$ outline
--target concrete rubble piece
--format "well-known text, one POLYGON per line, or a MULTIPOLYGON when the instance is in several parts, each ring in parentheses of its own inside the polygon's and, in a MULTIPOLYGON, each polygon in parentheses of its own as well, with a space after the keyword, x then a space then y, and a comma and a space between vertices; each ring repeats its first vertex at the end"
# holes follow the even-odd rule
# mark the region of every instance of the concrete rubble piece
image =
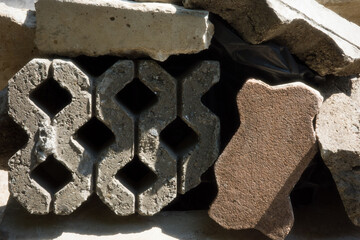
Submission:
POLYGON ((142 215, 154 215, 175 199, 178 193, 184 193, 200 184, 200 177, 217 159, 219 152, 219 119, 201 103, 201 97, 220 79, 220 67, 217 61, 202 61, 179 79, 175 79, 154 61, 148 60, 141 61, 119 60, 96 80, 89 77, 68 60, 33 59, 9 81, 8 92, 4 92, 3 96, 8 96, 8 114, 28 134, 28 142, 9 161, 9 185, 12 196, 32 214, 46 214, 50 212, 60 215, 67 215, 77 209, 94 191, 115 214, 124 216, 138 213, 142 215))
POLYGON ((257 1, 249 0, 216 0, 212 1, 206 0, 184 0, 184 6, 188 8, 201 9, 207 10, 219 15, 228 22, 235 28, 242 38, 251 43, 256 44, 272 40, 283 46, 287 46, 289 50, 303 61, 311 68, 316 71, 321 75, 332 74, 342 76, 360 73, 360 31, 360 27, 355 24, 350 22, 313 0, 261 0, 257 1))
POLYGON ((0 75, 0 90, 6 86, 9 79, 16 73, 29 61, 38 54, 34 42, 35 36, 35 29, 36 27, 35 12, 27 10, 9 7, 3 3, 0 3, 0 75))
POLYGON ((171 55, 197 53, 209 47, 213 33, 213 26, 208 19, 208 12, 204 11, 190 10, 175 5, 160 3, 140 3, 128 1, 99 0, 93 1, 74 0, 70 1, 64 0, 39 0, 36 4, 37 19, 36 44, 39 50, 44 53, 71 56, 85 55, 90 56, 110 55, 127 56, 149 56, 155 60, 164 61, 171 55))
POLYGON ((260 231, 272 239, 284 239, 288 234, 293 226, 294 218, 289 195, 294 186, 318 150, 313 125, 313 120, 322 103, 322 97, 318 92, 302 83, 294 83, 272 87, 258 80, 248 80, 238 94, 237 101, 241 124, 238 131, 220 156, 215 166, 215 173, 219 191, 217 197, 209 210, 210 217, 224 227, 230 229, 241 229, 254 228, 260 231))
POLYGON ((360 25, 360 16, 359 12, 360 6, 360 0, 316 0, 321 4, 335 12, 341 16, 347 19, 352 22, 357 23, 355 24, 360 25))
POLYGON ((321 155, 325 163, 331 172, 338 189, 339 193, 344 205, 346 211, 350 219, 355 225, 360 226, 360 177, 359 173, 360 165, 360 140, 359 136, 360 130, 360 78, 352 78, 347 85, 340 88, 334 85, 336 92, 326 99, 317 118, 316 125, 316 131, 320 146, 321 155))

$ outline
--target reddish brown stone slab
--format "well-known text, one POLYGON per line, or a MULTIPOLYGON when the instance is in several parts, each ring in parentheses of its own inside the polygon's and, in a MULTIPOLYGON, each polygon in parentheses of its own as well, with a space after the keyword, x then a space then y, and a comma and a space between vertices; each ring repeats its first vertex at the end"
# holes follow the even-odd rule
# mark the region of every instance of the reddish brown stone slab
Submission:
POLYGON ((319 109, 323 99, 320 93, 302 83, 294 83, 273 87, 257 80, 248 80, 238 95, 237 102, 240 115, 241 126, 220 157, 215 166, 215 172, 219 190, 218 195, 209 212, 211 218, 224 227, 230 229, 240 229, 255 228, 273 239, 284 239, 292 228, 294 218, 289 195, 294 186, 309 163, 316 153, 317 149, 315 134, 313 127, 313 120, 319 109))

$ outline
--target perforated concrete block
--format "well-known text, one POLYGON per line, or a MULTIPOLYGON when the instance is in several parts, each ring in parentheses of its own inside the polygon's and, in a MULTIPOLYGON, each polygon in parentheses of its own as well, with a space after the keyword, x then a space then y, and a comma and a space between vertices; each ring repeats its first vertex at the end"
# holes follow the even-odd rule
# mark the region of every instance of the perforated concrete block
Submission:
POLYGON ((219 79, 220 71, 218 62, 204 61, 185 74, 183 78, 176 79, 155 62, 148 60, 141 61, 119 60, 97 79, 91 79, 69 61, 36 59, 28 64, 11 79, 8 92, 9 106, 9 114, 20 127, 25 130, 29 138, 27 144, 10 159, 10 192, 30 213, 45 214, 52 211, 56 214, 69 214, 82 204, 94 190, 105 204, 118 215, 130 215, 136 212, 142 215, 154 215, 176 198, 178 192, 184 193, 200 184, 200 177, 217 159, 219 148, 219 119, 201 103, 201 98, 219 79))
POLYGON ((195 68, 187 73, 183 79, 175 79, 155 62, 151 61, 119 61, 104 73, 98 80, 97 95, 97 116, 111 129, 119 129, 115 135, 117 139, 105 153, 106 157, 101 156, 97 176, 97 192, 101 199, 118 215, 128 215, 137 212, 142 215, 153 215, 174 200, 178 192, 184 193, 200 184, 200 175, 211 166, 218 156, 219 128, 219 119, 201 104, 201 98, 209 88, 219 80, 219 63, 204 61, 195 68), (129 137, 124 142, 124 135, 129 137), (132 140, 133 146, 129 145, 132 140))
POLYGON ((8 90, 9 114, 26 132, 28 136, 28 143, 14 155, 9 161, 10 170, 9 175, 9 186, 12 196, 31 213, 40 214, 45 214, 53 211, 57 214, 70 214, 88 198, 92 191, 92 165, 87 163, 91 161, 87 152, 73 137, 75 131, 91 118, 91 86, 89 78, 69 61, 58 60, 34 59, 22 68, 9 82, 8 90), (61 179, 56 182, 52 179, 61 179))
POLYGON ((71 56, 85 55, 92 56, 109 55, 130 56, 148 56, 160 61, 166 60, 170 55, 196 53, 208 48, 213 34, 213 26, 208 19, 208 12, 189 10, 179 6, 159 3, 140 3, 129 1, 100 0, 90 1, 76 0, 72 1, 56 0, 39 0, 36 4, 37 17, 36 44, 40 51, 44 53, 71 56))

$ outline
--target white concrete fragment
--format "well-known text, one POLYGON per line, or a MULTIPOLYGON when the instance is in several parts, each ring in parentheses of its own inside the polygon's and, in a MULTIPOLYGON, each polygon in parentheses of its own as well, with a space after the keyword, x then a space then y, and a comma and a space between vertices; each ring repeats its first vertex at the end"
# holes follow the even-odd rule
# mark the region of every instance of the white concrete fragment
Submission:
POLYGON ((160 61, 166 60, 170 55, 196 53, 208 48, 213 34, 213 26, 208 19, 208 12, 188 10, 175 5, 159 3, 140 3, 129 1, 98 0, 94 1, 75 0, 71 1, 63 0, 40 0, 36 3, 37 17, 36 44, 40 51, 44 53, 71 56, 83 55, 96 56, 109 54, 123 56, 148 56, 160 61))

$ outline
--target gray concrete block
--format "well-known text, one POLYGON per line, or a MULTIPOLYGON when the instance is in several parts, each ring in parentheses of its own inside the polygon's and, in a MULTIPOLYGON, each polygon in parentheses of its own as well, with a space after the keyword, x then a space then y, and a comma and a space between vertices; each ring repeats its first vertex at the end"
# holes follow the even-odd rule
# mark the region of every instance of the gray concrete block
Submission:
POLYGON ((9 186, 12 196, 26 208, 30 213, 39 214, 45 214, 53 211, 57 214, 71 214, 80 204, 86 200, 91 193, 92 185, 92 165, 80 163, 88 161, 86 151, 73 138, 74 132, 91 117, 91 87, 89 78, 69 61, 57 60, 51 61, 43 59, 34 59, 21 69, 9 82, 8 90, 9 110, 10 117, 25 130, 29 138, 27 144, 14 155, 9 161, 10 170, 9 175, 9 186), (52 88, 56 88, 70 93, 70 102, 65 105, 64 98, 57 102, 59 96, 52 96, 52 88), (60 166, 64 172, 69 174, 69 179, 55 179, 60 166), (51 169, 54 164, 58 164, 56 169, 51 169), (56 192, 54 186, 60 188, 56 192), (46 165, 46 168, 40 167, 46 165))
POLYGON ((134 157, 134 141, 135 125, 133 116, 127 111, 125 107, 121 105, 115 96, 129 83, 134 79, 135 71, 135 65, 133 61, 127 61, 123 60, 116 63, 110 68, 97 80, 96 99, 96 116, 111 129, 115 136, 115 141, 98 157, 99 164, 97 169, 96 192, 102 201, 113 211, 118 215, 129 215, 135 213, 135 193, 116 178, 118 171, 131 161, 134 157))
POLYGON ((181 81, 181 109, 177 109, 181 115, 181 119, 195 132, 196 136, 195 135, 187 141, 194 141, 194 147, 190 146, 189 151, 181 156, 179 167, 180 180, 179 185, 180 186, 178 191, 183 194, 201 183, 201 176, 217 159, 219 155, 220 135, 220 122, 217 116, 210 111, 201 101, 202 96, 215 84, 220 80, 220 63, 213 61, 203 61, 193 68, 181 81))
POLYGON ((151 172, 149 179, 143 179, 145 186, 145 190, 140 193, 138 201, 139 209, 137 209, 138 213, 142 215, 153 215, 158 212, 164 207, 174 200, 177 194, 177 158, 173 156, 161 142, 160 137, 160 132, 176 118, 177 110, 177 89, 176 80, 157 64, 152 61, 138 61, 138 76, 141 82, 153 92, 156 99, 151 106, 149 106, 140 113, 138 123, 138 154, 140 159, 156 176, 151 177, 151 172))

